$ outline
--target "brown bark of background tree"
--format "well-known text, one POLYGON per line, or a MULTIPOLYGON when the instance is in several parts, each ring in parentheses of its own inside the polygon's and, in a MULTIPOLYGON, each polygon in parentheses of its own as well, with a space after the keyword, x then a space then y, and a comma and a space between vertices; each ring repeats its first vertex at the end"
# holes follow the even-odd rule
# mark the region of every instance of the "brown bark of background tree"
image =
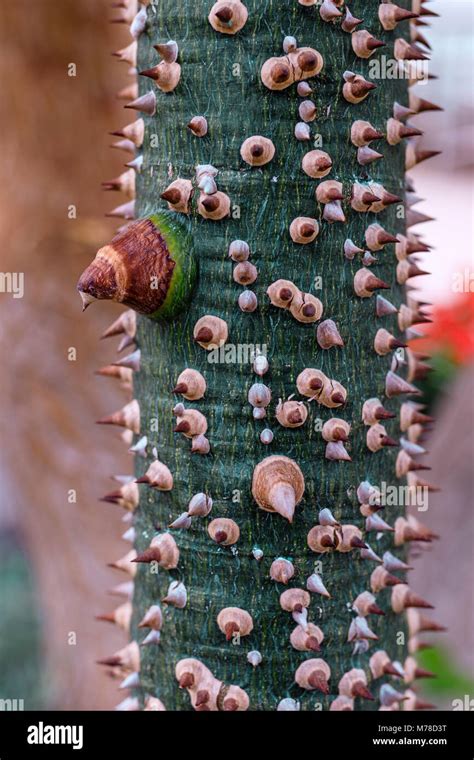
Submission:
MULTIPOLYGON (((369 649, 372 637, 350 607, 362 592, 379 591, 373 573, 379 561, 344 543, 352 524, 379 555, 394 550, 393 536, 381 527, 382 538, 365 521, 368 509, 359 510, 357 486, 367 479, 374 485, 404 483, 406 470, 395 478, 397 453, 386 449, 389 436, 399 438, 400 399, 387 382, 395 343, 375 352, 373 339, 381 327, 397 333, 397 316, 376 314, 376 298, 359 286, 359 278, 377 277, 390 284, 390 301, 400 307, 405 259, 395 268, 393 248, 372 243, 367 226, 378 223, 392 234, 405 235, 406 223, 399 196, 409 203, 404 186, 405 143, 392 139, 375 164, 350 141, 351 126, 358 118, 385 132, 396 103, 409 106, 407 80, 382 78, 376 91, 350 98, 351 76, 342 77, 349 70, 368 77, 370 48, 362 32, 352 35, 320 16, 318 7, 248 0, 249 20, 236 35, 224 34, 229 8, 216 4, 223 17, 211 16, 217 31, 208 24, 209 3, 151 5, 139 44, 139 66, 157 79, 155 44, 177 39, 182 80, 173 59, 163 67, 175 79, 169 95, 142 81, 140 94, 152 91, 157 99, 157 115, 145 112, 144 168, 138 180, 138 212, 143 217, 165 207, 158 199, 172 181, 193 179, 195 165, 216 165, 218 188, 230 197, 230 216, 217 222, 205 220, 214 199, 227 200, 208 190, 185 222, 199 260, 199 280, 189 307, 169 325, 140 318, 137 340, 143 358, 133 386, 140 405, 141 431, 149 440, 146 463, 138 458, 137 471, 141 477, 157 454, 173 473, 174 486, 165 493, 147 489, 134 518, 138 552, 146 550, 156 531, 172 546, 173 562, 156 574, 154 565, 140 567, 135 582, 132 636, 142 642, 138 623, 149 608, 166 595, 169 583, 183 581, 188 592, 185 609, 166 606, 159 645, 141 648, 138 698, 158 697, 168 709, 227 709, 226 700, 242 709, 273 710, 282 699, 295 698, 304 710, 354 704, 336 699, 338 692, 353 698, 365 689, 344 690, 343 675, 358 667, 377 691, 383 683, 368 662, 376 648, 388 651, 390 660, 404 661, 409 652, 404 614, 386 588, 376 598, 386 615, 371 625, 379 641, 369 649), (255 420, 246 394, 258 378, 249 364, 209 363, 196 323, 207 314, 225 320, 232 344, 267 346, 270 369, 264 380, 274 396, 265 423, 255 420), (306 485, 303 499, 291 477, 297 501, 294 524, 256 507, 263 494, 251 477, 259 462, 272 455, 289 457, 301 468, 306 485), (211 452, 203 457, 190 454, 189 441, 174 432, 172 388, 186 366, 200 371, 207 382, 206 395, 190 405, 206 416, 211 452), (303 588, 315 565, 332 598, 302 596, 312 624, 320 626, 325 637, 318 657, 330 666, 314 663, 301 610, 281 610, 284 587, 269 577, 271 562, 282 556, 296 569, 291 588, 303 588), (294 395, 299 374, 310 366, 324 372, 323 395, 330 393, 331 379, 342 384, 343 403, 310 404, 309 422, 296 429, 275 420, 275 401, 294 395), (296 60, 303 46, 317 49, 325 63, 312 92, 279 89, 277 75, 292 76, 285 68, 260 77, 261 66, 270 58, 281 55, 284 34, 297 37, 296 60), (325 318, 337 322, 344 346, 315 341, 315 319, 303 320, 297 308, 278 310, 268 303, 265 291, 280 278, 296 283, 296 291, 322 298, 325 318), (232 519, 240 527, 240 540, 230 549, 212 542, 203 519, 193 519, 191 530, 165 531, 199 491, 213 496, 212 518, 232 519), (245 239, 258 272, 256 312, 244 313, 237 306, 239 276, 226 255, 230 242, 245 239), (352 461, 343 461, 341 453, 325 458, 326 445, 315 422, 337 416, 351 425, 348 447, 352 461), (294 139, 294 125, 303 118, 332 164, 316 170, 300 165, 312 144, 294 139), (318 553, 308 535, 322 509, 330 509, 343 530, 328 528, 336 551, 318 553), (272 139, 276 158, 262 168, 248 168, 260 154, 238 156, 243 142, 254 134, 272 139), (387 432, 372 427, 369 436, 361 414, 364 402, 376 396, 398 417, 385 423, 387 432), (287 233, 295 217, 316 218, 321 228, 315 243, 305 248, 287 233), (339 206, 322 195, 315 206, 314 192, 323 177, 342 183, 344 220, 339 206), (222 609, 237 607, 227 621, 243 634, 237 646, 223 637, 222 609), (205 115, 210 132, 201 139, 185 127, 197 115, 205 115), (343 255, 346 239, 377 253, 376 258, 343 255), (199 673, 178 663, 190 657, 200 659, 217 680, 199 673), (289 643, 294 624, 302 624, 303 652, 289 643), (362 214, 353 195, 371 189, 382 202, 364 199, 362 214), (267 448, 259 436, 265 425, 271 427, 275 438, 267 448), (253 669, 247 658, 249 651, 260 651, 262 662, 253 669), (308 686, 301 665, 320 672, 308 686), (321 674, 329 681, 328 696, 320 697, 321 674), (220 691, 200 704, 198 691, 220 691), (316 103, 317 121, 306 115, 312 107, 307 95, 316 103), (349 626, 355 643, 347 644, 349 626)), ((380 25, 378 4, 360 2, 357 12, 365 28, 385 41, 388 58, 406 49, 407 23, 392 31, 380 25)), ((107 664, 137 671, 136 642, 107 664)), ((81 280, 83 292, 106 298, 96 272, 90 270, 81 280)), ((384 514, 391 526, 405 511, 401 505, 384 514)), ((182 210, 182 198, 166 193, 172 210, 182 210)), ((356 709, 375 709, 380 703, 356 699, 356 709)), ((232 12, 246 22, 242 3, 231 2, 232 12)), ((127 259, 127 242, 117 239, 115 247, 127 259)), ((140 299, 123 296, 119 299, 140 309, 140 299)), ((321 12, 339 13, 334 4, 325 3, 321 12)), ((154 559, 166 566, 163 550, 154 559)), ((412 599, 410 606, 428 606, 412 599)), ((405 545, 397 555, 406 559, 405 545)), ((150 296, 144 287, 143 304, 150 296)))
MULTIPOLYGON (((113 485, 109 475, 130 469, 130 460, 120 440, 92 424, 103 412, 104 401, 114 408, 124 397, 114 384, 93 374, 108 355, 114 359, 114 349, 96 341, 111 316, 98 310, 87 320, 80 320, 74 291, 78 271, 87 263, 91 251, 110 235, 116 224, 102 217, 110 207, 109 198, 101 193, 100 182, 121 168, 124 154, 109 150, 109 132, 122 118, 122 103, 115 98, 115 91, 129 82, 125 68, 118 66, 109 53, 129 40, 128 28, 107 23, 112 13, 106 0, 64 0, 60 2, 20 0, 1 4, 0 13, 2 99, 1 104, 4 182, 0 186, 2 253, 2 271, 25 273, 25 298, 13 300, 7 292, 0 297, 2 333, 2 498, 0 526, 7 522, 25 544, 31 560, 43 637, 41 657, 44 707, 63 709, 103 709, 117 704, 116 687, 94 663, 107 647, 121 645, 121 633, 93 619, 107 606, 106 590, 122 579, 120 574, 104 565, 118 556, 122 548, 117 531, 110 529, 110 519, 116 516, 115 507, 97 502, 100 493, 113 485), (68 503, 68 489, 77 489, 77 504, 68 503), (68 362, 68 347, 77 349, 77 362, 68 362), (68 205, 77 206, 77 219, 68 219, 68 205), (68 77, 68 64, 77 64, 77 77, 68 77), (75 647, 67 642, 70 631, 77 635, 75 647)), ((1 688, 1 697, 24 697, 26 710, 30 705, 28 693, 6 694, 1 688)), ((25 610, 26 624, 33 613, 25 610)))

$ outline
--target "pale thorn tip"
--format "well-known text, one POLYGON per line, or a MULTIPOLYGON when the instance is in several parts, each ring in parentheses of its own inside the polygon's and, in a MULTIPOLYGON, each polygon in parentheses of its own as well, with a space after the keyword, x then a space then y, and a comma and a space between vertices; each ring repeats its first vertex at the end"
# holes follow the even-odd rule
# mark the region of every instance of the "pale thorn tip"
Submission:
POLYGON ((90 294, 83 291, 79 291, 80 296, 82 301, 82 311, 84 312, 93 301, 97 300, 95 297, 90 294))

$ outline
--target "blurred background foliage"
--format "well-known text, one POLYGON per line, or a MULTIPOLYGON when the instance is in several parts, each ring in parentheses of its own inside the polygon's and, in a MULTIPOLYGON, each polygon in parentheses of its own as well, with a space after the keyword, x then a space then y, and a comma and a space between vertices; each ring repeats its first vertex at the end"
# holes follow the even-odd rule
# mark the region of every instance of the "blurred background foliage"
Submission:
POLYGON ((45 686, 42 682, 44 675, 41 663, 42 638, 39 607, 37 603, 33 574, 24 547, 18 543, 18 535, 5 530, 0 536, 0 652, 1 698, 26 699, 28 709, 42 709, 45 705, 44 697, 45 686))
POLYGON ((473 696, 474 692, 474 680, 457 667, 449 650, 442 647, 431 647, 419 653, 417 660, 420 666, 436 674, 436 678, 428 679, 423 683, 423 689, 425 693, 436 701, 441 699, 447 706, 449 698, 461 698, 465 695, 473 696))

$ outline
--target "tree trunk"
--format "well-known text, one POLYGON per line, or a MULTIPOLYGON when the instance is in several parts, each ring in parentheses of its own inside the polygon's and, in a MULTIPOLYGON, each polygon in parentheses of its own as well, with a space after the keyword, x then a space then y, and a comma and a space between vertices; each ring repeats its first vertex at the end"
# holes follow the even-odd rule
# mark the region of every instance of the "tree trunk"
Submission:
MULTIPOLYGON (((379 213, 353 211, 350 202, 352 183, 374 181, 404 199, 405 141, 393 146, 382 140, 372 144, 384 157, 363 167, 349 136, 354 120, 365 120, 384 133, 395 102, 408 105, 408 80, 400 78, 373 79, 378 88, 357 105, 343 98, 344 72, 349 69, 371 81, 371 64, 381 53, 367 60, 356 56, 339 20, 325 24, 317 6, 305 7, 296 1, 246 0, 249 20, 238 34, 221 34, 207 21, 212 2, 163 0, 147 9, 148 27, 139 39, 139 72, 159 63, 152 45, 177 40, 182 74, 176 90, 164 94, 148 79, 140 77, 140 95, 153 89, 157 98, 157 115, 145 116, 144 167, 137 181, 138 218, 142 218, 168 206, 159 196, 176 178, 193 179, 196 165, 211 164, 218 169, 216 184, 231 200, 230 216, 215 222, 197 213, 195 192, 190 215, 178 214, 192 238, 200 273, 191 301, 171 323, 139 317, 137 340, 142 355, 141 368, 134 378, 134 394, 140 403, 141 433, 149 438, 148 459, 136 458, 136 476, 143 476, 153 459, 152 446, 173 474, 174 486, 168 493, 143 486, 135 520, 137 551, 141 552, 185 510, 193 494, 204 492, 213 498, 210 516, 193 518, 191 528, 170 531, 179 549, 179 566, 170 571, 140 562, 135 583, 132 639, 142 642, 144 635, 137 625, 149 607, 165 597, 171 580, 183 581, 189 594, 184 610, 164 604, 160 645, 142 647, 139 696, 156 695, 169 710, 189 710, 196 706, 196 692, 179 687, 174 669, 183 658, 197 658, 225 685, 238 685, 249 695, 249 710, 274 710, 285 697, 297 700, 301 710, 328 709, 337 697, 339 680, 354 667, 364 669, 375 701, 357 698, 354 709, 378 709, 378 691, 386 677, 370 685, 369 657, 378 649, 386 650, 391 660, 405 661, 408 639, 405 616, 391 611, 390 588, 377 593, 377 603, 386 614, 367 618, 380 641, 348 644, 349 627, 356 614, 350 607, 358 595, 370 589, 370 577, 378 563, 361 558, 361 549, 313 553, 306 540, 322 509, 328 508, 341 525, 355 525, 380 558, 388 550, 405 559, 405 546, 394 548, 393 533, 367 533, 356 492, 363 480, 378 486, 405 483, 394 478, 398 448, 368 450, 361 406, 375 396, 397 417, 383 422, 390 437, 399 439, 399 407, 407 396, 385 397, 385 381, 394 353, 381 356, 374 351, 374 336, 381 327, 398 336, 397 314, 378 318, 375 311, 376 295, 360 298, 354 291, 354 275, 365 266, 359 253, 350 261, 343 253, 347 238, 363 249, 366 227, 377 222, 393 235, 406 232, 404 203, 392 203, 379 213), (284 35, 295 35, 298 45, 317 49, 325 62, 321 73, 309 81, 318 116, 309 125, 312 143, 294 139, 300 98, 295 85, 279 91, 266 88, 259 75, 265 60, 281 55, 284 35), (291 523, 279 514, 259 508, 251 491, 254 468, 269 456, 287 456, 301 468, 306 486, 291 523), (272 305, 265 291, 278 279, 290 280, 302 291, 323 301, 323 318, 335 321, 345 345, 324 349, 317 344, 316 324, 299 322, 289 311, 272 305), (280 594, 287 588, 306 588, 306 580, 316 569, 332 598, 312 593, 307 619, 324 631, 320 652, 295 650, 289 640, 297 622, 280 605, 280 594), (343 182, 345 223, 323 219, 324 206, 315 200, 315 189, 324 180, 311 178, 302 169, 302 158, 314 148, 327 152, 333 161, 327 179, 343 182), (316 368, 347 389, 347 401, 333 409, 297 394, 296 379, 305 368, 316 368), (257 295, 258 308, 245 314, 236 303, 244 287, 235 282, 228 247, 233 240, 246 240, 259 278, 249 287, 257 295), (190 438, 173 431, 177 421, 172 408, 180 401, 206 416, 210 451, 206 456, 191 452, 190 438), (194 326, 203 315, 216 315, 228 324, 226 351, 217 357, 193 340, 194 326), (352 461, 328 460, 321 425, 335 416, 352 425, 346 447, 352 461), (295 684, 295 670, 309 658, 321 658, 330 666, 329 695, 295 684), (254 625, 251 634, 226 640, 216 621, 220 610, 234 606, 250 613, 254 625), (276 148, 273 160, 262 167, 250 166, 239 155, 243 141, 254 134, 269 138, 276 148), (179 375, 187 367, 200 371, 208 385, 204 397, 194 402, 172 393, 179 375), (298 428, 284 427, 275 418, 277 403, 294 395, 308 406, 308 420, 298 428), (240 540, 228 548, 210 539, 206 526, 214 518, 231 518, 240 528, 240 540), (315 241, 303 246, 291 240, 288 227, 295 217, 317 218, 321 230, 315 241), (269 386, 272 396, 265 420, 254 419, 247 392, 256 381, 269 386), (287 586, 270 579, 270 566, 277 557, 289 559, 297 571, 287 586), (269 371, 260 379, 244 353, 259 346, 268 358, 269 371), (196 115, 206 116, 209 134, 199 139, 185 126, 196 115), (262 663, 253 668, 246 656, 254 649, 261 653, 262 663), (275 435, 267 446, 259 438, 266 427, 275 435)), ((387 44, 382 53, 392 59, 395 38, 409 38, 407 21, 386 32, 378 19, 378 3, 360 0, 353 12, 365 21, 359 25, 387 44)), ((391 286, 385 294, 398 309, 404 297, 397 280, 394 247, 391 243, 377 253, 371 272, 391 286)), ((392 506, 381 513, 391 526, 404 511, 404 506, 392 506)))

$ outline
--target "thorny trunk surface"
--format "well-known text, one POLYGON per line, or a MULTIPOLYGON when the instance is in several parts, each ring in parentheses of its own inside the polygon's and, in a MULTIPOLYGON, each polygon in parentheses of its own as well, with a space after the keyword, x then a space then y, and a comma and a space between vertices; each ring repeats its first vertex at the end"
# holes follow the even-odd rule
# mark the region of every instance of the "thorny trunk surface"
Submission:
MULTIPOLYGON (((374 298, 357 298, 353 289, 354 274, 362 265, 359 257, 346 261, 342 248, 347 237, 362 247, 366 227, 376 221, 393 234, 406 232, 399 204, 379 214, 357 213, 345 202, 346 224, 324 222, 314 196, 317 183, 301 171, 302 156, 314 146, 293 138, 300 101, 295 86, 278 93, 263 87, 260 68, 269 57, 282 55, 282 37, 294 34, 300 46, 314 46, 324 58, 323 72, 311 82, 318 115, 310 127, 334 162, 329 178, 343 181, 346 197, 354 180, 375 180, 397 195, 404 197, 404 145, 375 144, 385 158, 365 167, 358 164, 349 129, 355 119, 367 120, 382 131, 396 101, 408 104, 407 80, 384 78, 362 103, 352 106, 342 97, 343 73, 346 69, 368 76, 370 62, 354 56, 350 35, 341 31, 340 24, 322 23, 317 6, 306 8, 294 1, 246 0, 249 18, 243 30, 234 36, 219 34, 207 23, 210 1, 180 2, 165 0, 148 8, 148 28, 139 41, 139 72, 159 62, 152 45, 172 38, 178 42, 183 75, 177 89, 169 95, 157 90, 157 115, 145 118, 144 169, 138 180, 138 218, 166 206, 159 194, 177 177, 192 178, 196 164, 212 164, 219 170, 217 186, 231 197, 233 216, 217 223, 200 218, 194 211, 186 220, 199 262, 199 280, 188 310, 168 326, 139 317, 138 341, 143 363, 133 385, 141 410, 141 428, 174 475, 174 488, 167 494, 143 487, 135 521, 138 551, 146 549, 152 537, 185 510, 192 495, 201 491, 213 496, 211 516, 194 520, 191 529, 172 532, 181 551, 178 570, 150 572, 150 565, 139 565, 135 586, 132 638, 142 641, 143 634, 136 626, 148 607, 165 597, 170 579, 183 580, 189 595, 185 610, 165 607, 160 646, 143 647, 139 694, 157 695, 169 710, 192 710, 188 692, 178 687, 174 667, 181 658, 197 657, 223 682, 237 684, 248 692, 251 710, 274 710, 285 696, 299 700, 302 710, 329 709, 342 674, 356 666, 368 671, 370 652, 356 656, 347 640, 353 600, 366 589, 376 564, 359 558, 360 552, 313 554, 305 539, 320 510, 328 506, 339 521, 365 527, 355 492, 360 481, 395 483, 396 448, 370 453, 360 412, 365 399, 378 396, 389 410, 398 412, 401 400, 384 398, 384 381, 393 356, 378 357, 373 348, 374 335, 381 326, 397 334, 396 315, 377 321, 374 298), (263 380, 272 390, 272 402, 263 421, 254 420, 246 393, 258 379, 247 360, 210 363, 208 353, 192 340, 194 323, 205 314, 217 315, 228 323, 230 345, 263 347, 271 368, 263 380), (302 588, 316 565, 332 599, 313 594, 308 619, 321 627, 325 636, 320 654, 295 651, 288 640, 296 622, 280 608, 279 597, 285 587, 269 579, 269 564, 279 556, 291 559, 297 571, 289 585, 302 588), (307 488, 292 523, 258 508, 251 494, 252 470, 264 457, 277 454, 293 458, 303 471, 307 488), (296 377, 306 367, 315 367, 342 383, 349 393, 345 407, 331 410, 312 402, 307 423, 299 429, 282 428, 275 419, 276 403, 296 392, 296 377), (321 298, 325 317, 336 321, 345 345, 324 352, 315 341, 315 325, 298 323, 287 311, 271 307, 265 289, 279 277, 291 280, 302 290, 321 298), (190 453, 190 441, 174 431, 173 406, 182 399, 171 392, 184 367, 199 369, 208 383, 205 398, 185 406, 199 409, 207 417, 211 453, 205 457, 190 453), (234 282, 227 248, 233 239, 247 240, 259 276, 252 288, 258 297, 258 310, 246 315, 236 305, 242 287, 234 282), (336 416, 352 424, 348 447, 353 462, 327 461, 318 421, 336 416), (321 657, 332 667, 329 696, 300 689, 293 675, 304 658, 321 657), (252 615, 255 629, 238 643, 226 642, 215 621, 220 609, 231 606, 243 608, 252 615), (277 148, 273 161, 259 170, 242 162, 239 149, 245 138, 259 134, 271 139, 277 148), (222 547, 210 540, 205 524, 219 516, 232 518, 240 525, 240 539, 234 547, 222 547), (315 242, 304 247, 291 242, 288 225, 297 216, 318 217, 322 229, 315 242), (185 126, 198 113, 209 121, 209 135, 199 140, 185 126), (246 661, 249 650, 260 650, 264 661, 255 669, 246 661), (265 447, 258 437, 266 426, 274 431, 274 442, 265 447), (259 561, 252 552, 257 548, 264 554, 259 561)), ((391 612, 389 588, 376 596, 387 615, 369 619, 390 659, 403 661, 407 654, 405 617, 391 612)), ((381 52, 392 58, 394 38, 408 35, 406 22, 392 32, 382 31, 373 0, 359 0, 351 9, 369 31, 388 44, 381 52)), ((403 301, 402 288, 396 284, 393 245, 378 253, 373 272, 392 286, 387 296, 397 306, 403 301)), ((387 549, 396 552, 391 534, 366 537, 379 556, 387 549)), ((385 423, 389 436, 399 438, 399 422, 396 418, 385 423)), ((137 458, 137 476, 141 476, 154 457, 137 458)), ((390 507, 383 516, 392 524, 404 508, 390 507)), ((379 703, 356 699, 356 709, 377 709, 379 703)), ((140 95, 150 90, 150 80, 141 78, 140 95)))

